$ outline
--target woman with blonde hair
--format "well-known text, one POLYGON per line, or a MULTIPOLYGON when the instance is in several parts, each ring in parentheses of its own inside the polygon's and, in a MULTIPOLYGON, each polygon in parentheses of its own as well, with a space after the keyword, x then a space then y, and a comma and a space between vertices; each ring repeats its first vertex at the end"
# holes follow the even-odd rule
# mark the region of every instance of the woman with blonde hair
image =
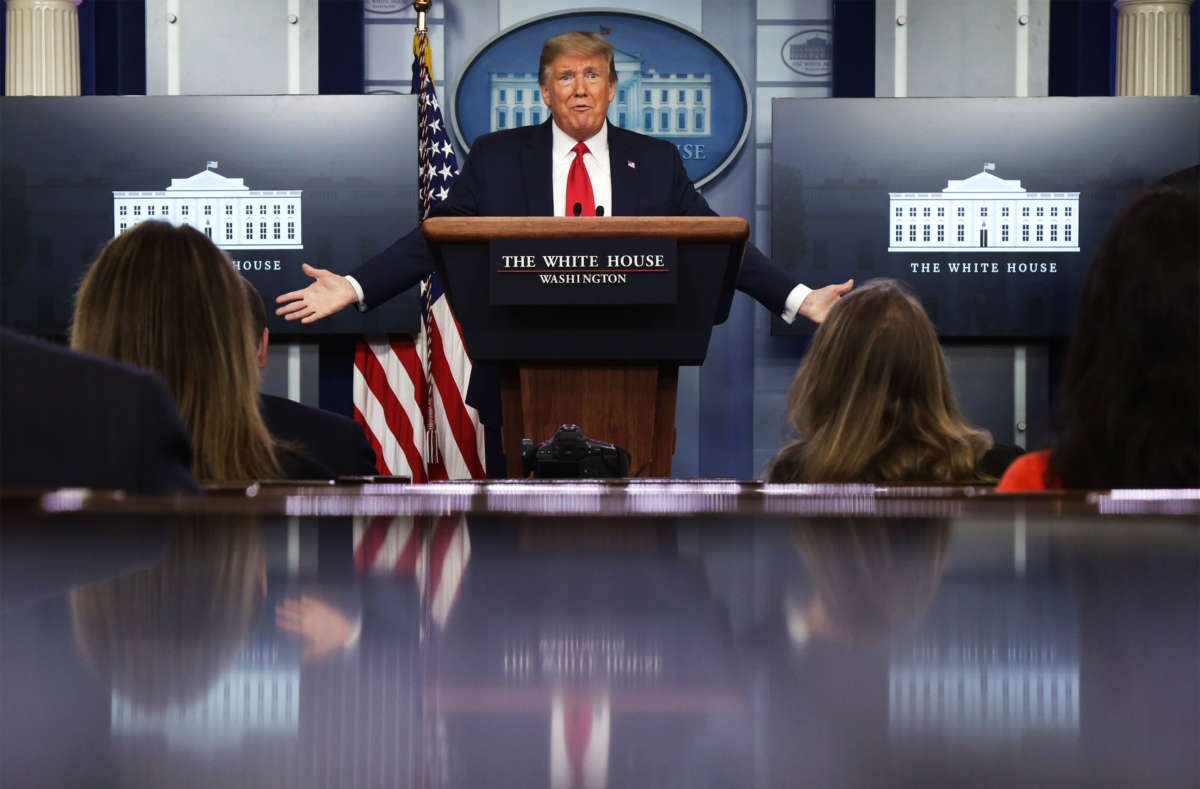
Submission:
POLYGON ((268 583, 261 534, 253 518, 237 517, 218 523, 206 519, 180 523, 164 556, 154 566, 71 590, 70 600, 76 644, 94 671, 110 684, 113 695, 139 710, 164 710, 174 705, 185 706, 202 697, 235 660, 261 613, 268 583))
POLYGON ((788 422, 802 437, 783 448, 770 462, 767 475, 772 482, 887 483, 992 483, 1019 450, 995 447, 988 432, 967 425, 960 413, 949 380, 946 365, 934 328, 919 302, 895 280, 873 280, 842 297, 817 330, 788 394, 788 422))
POLYGON ((71 347, 153 370, 163 378, 193 439, 193 472, 202 483, 284 477, 277 447, 259 411, 259 370, 256 359, 257 342, 240 277, 227 258, 206 235, 188 225, 177 227, 165 222, 147 221, 133 226, 108 243, 88 271, 77 294, 71 333, 71 347))

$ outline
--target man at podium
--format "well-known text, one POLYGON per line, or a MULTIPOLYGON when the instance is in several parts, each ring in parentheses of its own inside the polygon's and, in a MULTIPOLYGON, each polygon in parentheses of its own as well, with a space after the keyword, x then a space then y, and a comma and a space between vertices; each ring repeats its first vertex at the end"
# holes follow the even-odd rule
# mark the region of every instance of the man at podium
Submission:
MULTIPOLYGON (((607 124, 606 111, 617 90, 613 48, 601 35, 585 32, 567 32, 545 41, 539 64, 539 87, 552 118, 541 124, 486 134, 477 139, 468 161, 444 200, 433 207, 430 216, 709 216, 716 215, 688 178, 678 151, 673 144, 607 124)), ((419 226, 346 276, 304 265, 304 271, 315 280, 305 288, 279 296, 277 314, 304 323, 313 322, 354 304, 365 311, 412 287, 434 270, 433 257, 419 226)), ((799 314, 819 324, 833 304, 854 285, 852 280, 814 290, 798 282, 749 244, 737 280, 737 287, 790 323, 799 314)))

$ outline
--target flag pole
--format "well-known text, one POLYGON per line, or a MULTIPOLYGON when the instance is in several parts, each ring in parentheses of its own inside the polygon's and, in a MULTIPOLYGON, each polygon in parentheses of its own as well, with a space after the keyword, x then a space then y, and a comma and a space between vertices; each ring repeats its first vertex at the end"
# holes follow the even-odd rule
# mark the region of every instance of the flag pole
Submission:
MULTIPOLYGON (((432 277, 427 277, 421 284, 422 323, 424 331, 425 348, 424 361, 425 394, 423 406, 425 427, 425 460, 427 481, 437 474, 430 472, 442 466, 436 424, 436 410, 432 369, 433 345, 432 322, 432 277)), ((414 55, 422 64, 421 69, 424 79, 432 80, 428 40, 427 15, 432 5, 432 0, 414 0, 413 7, 417 14, 414 47, 414 55)), ((424 220, 428 202, 422 197, 418 213, 419 222, 424 220)), ((423 105, 418 109, 422 116, 418 125, 424 129, 424 115, 426 109, 423 105)), ((419 88, 414 83, 414 91, 419 88)))
MULTIPOLYGON (((430 273, 422 283, 422 330, 424 341, 417 340, 415 347, 424 349, 424 403, 426 451, 422 459, 428 481, 454 478, 484 478, 487 474, 482 450, 483 428, 476 410, 466 404, 466 398, 473 365, 462 341, 461 330, 436 274, 430 273)), ((417 94, 418 150, 418 215, 422 221, 437 203, 448 198, 452 182, 458 174, 458 166, 435 90, 427 24, 431 0, 420 0, 413 5, 418 15, 414 36, 413 92, 417 94)))

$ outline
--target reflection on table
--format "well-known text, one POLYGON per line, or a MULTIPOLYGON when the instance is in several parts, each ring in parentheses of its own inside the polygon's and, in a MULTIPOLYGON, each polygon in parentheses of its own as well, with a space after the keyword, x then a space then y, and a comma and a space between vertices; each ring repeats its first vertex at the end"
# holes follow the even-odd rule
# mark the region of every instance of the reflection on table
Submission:
POLYGON ((782 489, 718 482, 681 485, 489 485, 255 490, 212 495, 197 503, 70 494, 2 500, 0 599, 0 784, 15 786, 708 786, 1195 785, 1200 772, 1200 542, 1196 497, 1117 493, 1005 498, 969 490, 782 489))

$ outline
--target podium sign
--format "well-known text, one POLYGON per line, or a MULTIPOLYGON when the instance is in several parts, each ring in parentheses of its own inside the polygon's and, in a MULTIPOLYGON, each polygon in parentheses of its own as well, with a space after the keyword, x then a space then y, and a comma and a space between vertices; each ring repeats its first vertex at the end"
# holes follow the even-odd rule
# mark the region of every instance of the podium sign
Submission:
POLYGON ((430 217, 421 226, 431 245, 437 269, 463 332, 470 355, 476 361, 635 362, 703 363, 713 326, 726 320, 749 227, 744 219, 720 217, 430 217), (676 249, 676 257, 663 259, 672 273, 645 273, 628 277, 641 290, 655 277, 673 277, 674 299, 654 301, 613 298, 609 301, 566 300, 566 289, 577 283, 548 286, 543 298, 504 302, 504 298, 522 298, 492 292, 493 277, 528 278, 537 275, 492 273, 504 262, 494 257, 495 248, 557 255, 572 250, 606 261, 609 249, 622 254, 661 254, 647 250, 676 249))
POLYGON ((495 305, 621 305, 676 304, 678 296, 677 244, 674 238, 505 238, 489 242, 490 276, 490 304, 495 305))
POLYGON ((714 326, 727 318, 749 227, 744 219, 721 217, 432 217, 421 225, 473 360, 498 363, 503 414, 502 439, 510 477, 522 477, 521 438, 545 439, 561 424, 576 424, 590 437, 622 446, 631 454, 631 469, 644 469, 649 476, 669 476, 674 444, 674 416, 679 364, 701 364, 714 326), (623 275, 624 282, 586 280, 588 274, 623 275))

